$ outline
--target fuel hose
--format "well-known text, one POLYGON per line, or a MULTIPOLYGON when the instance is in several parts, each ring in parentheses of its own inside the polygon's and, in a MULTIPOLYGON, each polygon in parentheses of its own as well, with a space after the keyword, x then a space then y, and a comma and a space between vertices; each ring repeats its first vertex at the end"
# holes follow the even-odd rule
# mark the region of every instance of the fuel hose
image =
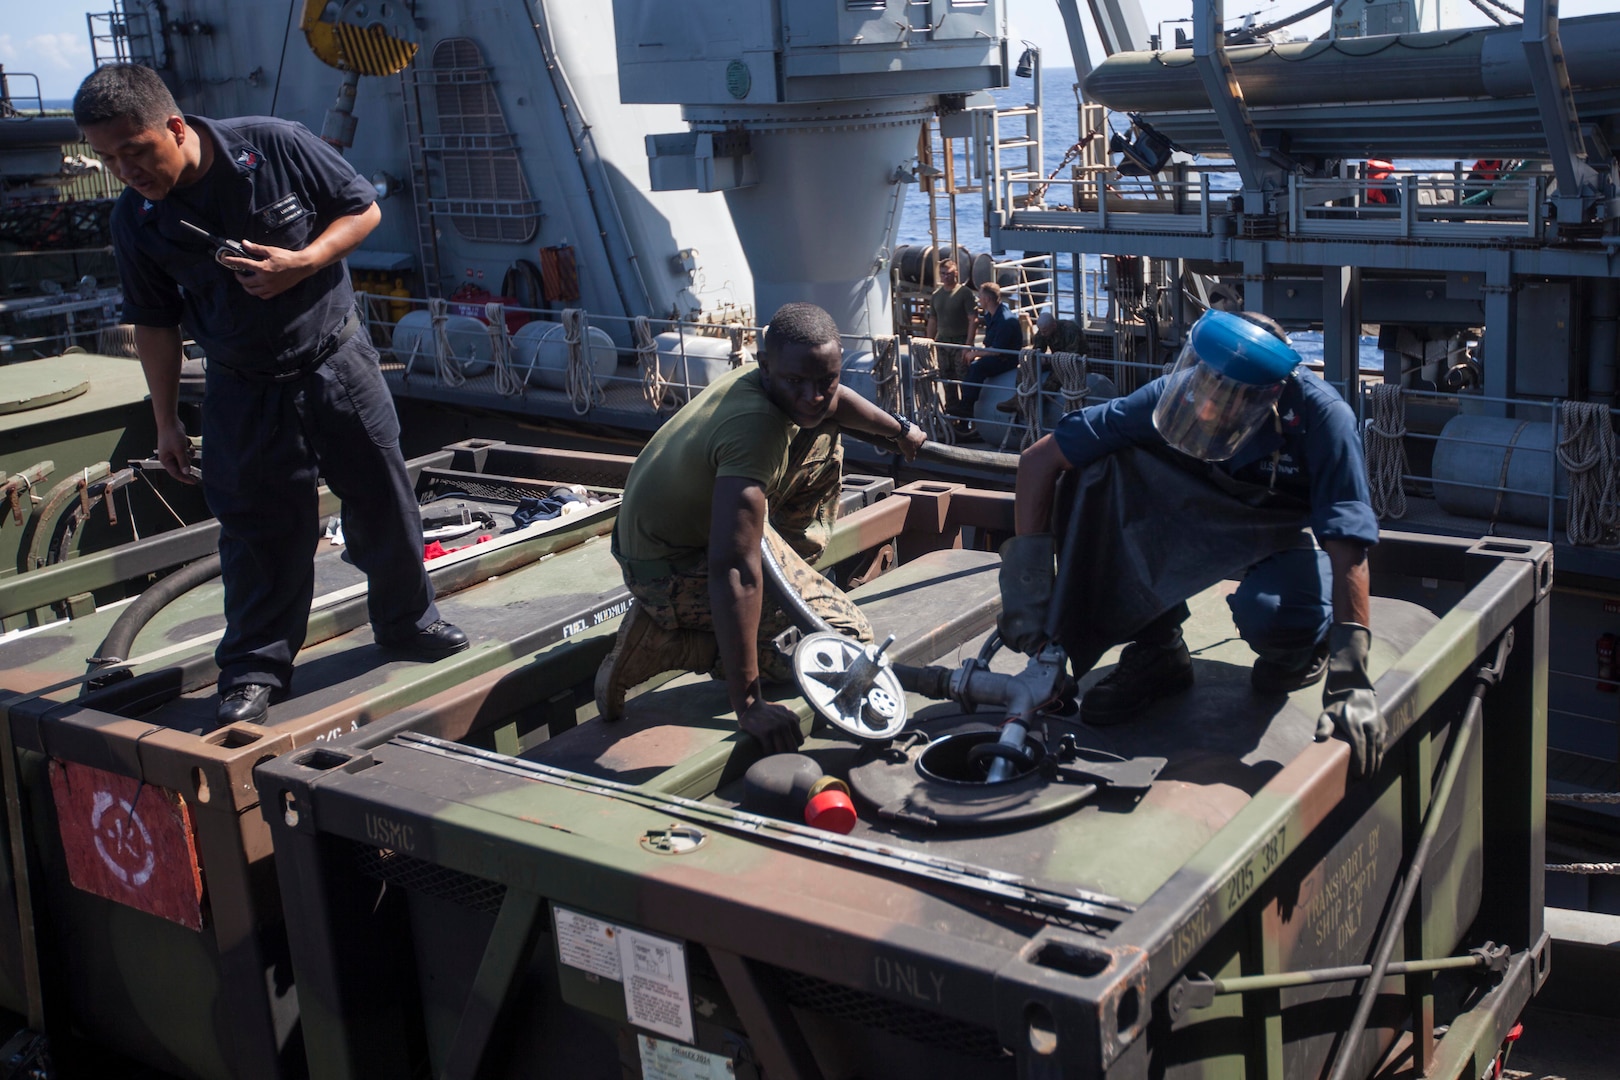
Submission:
POLYGON ((834 629, 814 611, 788 579, 784 568, 774 554, 767 539, 762 537, 760 544, 761 562, 767 592, 786 612, 795 626, 803 633, 830 632, 834 629))
POLYGON ((145 590, 120 614, 90 661, 92 674, 99 669, 125 661, 139 632, 163 608, 188 591, 220 575, 221 571, 220 556, 216 553, 190 563, 160 580, 145 590))
MULTIPOLYGON (((1019 455, 1015 453, 971 449, 929 440, 918 450, 918 457, 969 468, 976 468, 1011 473, 1015 473, 1018 467, 1019 455)), ((894 442, 889 438, 844 427, 841 433, 881 447, 894 447, 894 442)))

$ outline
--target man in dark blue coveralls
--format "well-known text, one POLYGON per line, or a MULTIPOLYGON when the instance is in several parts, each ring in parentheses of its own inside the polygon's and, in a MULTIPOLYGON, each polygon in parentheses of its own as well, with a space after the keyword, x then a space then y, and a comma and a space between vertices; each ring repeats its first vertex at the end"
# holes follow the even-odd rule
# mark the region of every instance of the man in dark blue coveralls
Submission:
POLYGON ((128 186, 113 210, 112 234, 124 292, 124 319, 131 323, 157 421, 159 458, 175 479, 195 483, 186 433, 177 413, 182 323, 207 354, 203 491, 218 520, 227 627, 217 650, 220 723, 261 721, 271 703, 288 695, 295 656, 304 641, 314 585, 312 554, 318 539, 317 482, 322 475, 343 503, 343 527, 352 559, 368 576, 370 617, 377 643, 421 659, 435 659, 467 647, 466 634, 440 619, 423 565, 420 514, 399 445, 399 427, 372 345, 359 329, 345 259, 381 220, 374 191, 336 151, 298 124, 267 117, 214 120, 182 115, 156 72, 136 64, 102 66, 83 82, 74 100, 75 119, 110 171, 128 186), (250 259, 221 254, 181 223, 242 244, 250 259))
POLYGON ((1093 725, 1126 722, 1154 699, 1185 691, 1193 684, 1193 666, 1180 629, 1189 614, 1186 597, 1232 573, 1242 578, 1229 601, 1235 626, 1257 655, 1250 682, 1260 695, 1288 693, 1327 679, 1316 736, 1324 740, 1336 731, 1351 744, 1354 772, 1365 776, 1379 766, 1386 729, 1367 671, 1370 605, 1366 550, 1378 540, 1377 519, 1370 506, 1359 431, 1353 413, 1334 389, 1305 369, 1278 325, 1263 316, 1214 311, 1195 323, 1175 370, 1125 397, 1074 411, 1021 455, 1015 495, 1016 533, 1002 548, 1003 639, 1013 648, 1032 653, 1045 643, 1054 584, 1052 518, 1057 481, 1077 469, 1079 507, 1069 541, 1081 548, 1069 595, 1057 598, 1069 627, 1055 635, 1082 676, 1111 644, 1128 641, 1115 670, 1088 690, 1080 704, 1081 719, 1093 725))
POLYGON ((999 351, 981 352, 968 364, 961 388, 959 404, 951 411, 962 419, 957 429, 960 440, 971 442, 982 438, 971 423, 976 405, 986 381, 995 376, 1016 369, 1019 351, 1023 346, 1023 330, 1018 318, 1003 299, 1000 286, 994 282, 987 282, 979 287, 979 300, 984 328, 983 345, 985 349, 999 351))

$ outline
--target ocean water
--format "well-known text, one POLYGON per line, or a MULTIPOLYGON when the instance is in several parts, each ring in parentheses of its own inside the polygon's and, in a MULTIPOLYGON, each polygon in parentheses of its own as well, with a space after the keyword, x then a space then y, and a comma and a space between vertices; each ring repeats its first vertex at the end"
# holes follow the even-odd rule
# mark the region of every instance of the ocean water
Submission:
MULTIPOLYGON (((1043 111, 1043 173, 1050 175, 1066 152, 1078 139, 1078 112, 1073 88, 1076 74, 1073 68, 1044 70, 1042 81, 1043 111)), ((928 198, 918 186, 909 186, 902 210, 898 244, 929 244, 928 198)), ((958 198, 958 236, 960 243, 976 254, 986 248, 983 210, 980 196, 971 195, 958 198)), ((1031 104, 1033 97, 1033 80, 1015 78, 1012 86, 991 92, 1001 108, 1031 104)), ((1061 189, 1053 189, 1054 201, 1066 201, 1061 189)))

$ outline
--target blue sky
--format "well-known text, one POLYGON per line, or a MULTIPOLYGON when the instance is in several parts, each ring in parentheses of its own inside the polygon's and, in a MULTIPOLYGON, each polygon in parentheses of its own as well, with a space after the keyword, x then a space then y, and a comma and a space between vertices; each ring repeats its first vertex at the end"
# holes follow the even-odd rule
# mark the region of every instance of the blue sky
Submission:
MULTIPOLYGON (((85 18, 86 11, 102 12, 111 8, 110 0, 60 0, 51 4, 30 0, 5 0, 7 15, 0 27, 0 64, 12 73, 31 72, 38 75, 45 98, 69 98, 92 65, 85 18)), ((1052 0, 1006 0, 1011 37, 1032 39, 1042 44, 1049 67, 1069 66, 1069 57, 1061 19, 1052 0)), ((1259 13, 1262 21, 1274 13, 1301 9, 1307 0, 1225 0, 1229 20, 1253 11, 1259 13)), ((1191 10, 1191 0, 1143 0, 1145 11, 1154 22, 1188 17, 1191 10)), ((1447 26, 1484 23, 1484 18, 1465 0, 1440 0, 1447 26)), ((1565 17, 1620 9, 1620 0, 1563 0, 1559 8, 1565 17)), ((15 79, 12 89, 14 95, 33 93, 30 82, 15 79)), ((1301 25, 1306 31, 1315 31, 1326 15, 1301 25)))
MULTIPOLYGON (((69 98, 92 65, 85 16, 86 10, 106 11, 112 6, 104 1, 87 5, 70 0, 54 3, 38 3, 31 0, 10 0, 6 17, 0 24, 0 62, 10 76, 26 72, 38 75, 45 98, 69 98)), ((10 85, 13 96, 31 95, 33 91, 31 81, 13 78, 10 85)))

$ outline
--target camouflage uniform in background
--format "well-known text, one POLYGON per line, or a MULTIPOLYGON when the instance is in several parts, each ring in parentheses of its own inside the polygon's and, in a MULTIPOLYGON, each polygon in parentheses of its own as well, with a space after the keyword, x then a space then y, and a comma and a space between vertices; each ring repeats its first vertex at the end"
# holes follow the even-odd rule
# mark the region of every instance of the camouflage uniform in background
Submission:
MULTIPOLYGON (((828 421, 815 429, 801 430, 790 445, 788 464, 781 491, 770 499, 769 522, 763 535, 792 586, 834 630, 868 643, 874 639, 872 629, 854 601, 808 564, 825 550, 836 520, 841 489, 843 452, 836 422, 828 421)), ((671 631, 682 628, 714 632, 706 557, 692 568, 646 582, 626 581, 630 592, 657 624, 671 631)), ((762 677, 775 681, 792 680, 791 666, 772 645, 775 638, 793 623, 768 592, 763 600, 758 637, 758 659, 762 677)))
POLYGON ((1069 319, 1057 319, 1049 330, 1038 332, 1032 345, 1039 350, 1045 350, 1056 353, 1069 353, 1083 356, 1087 353, 1085 337, 1077 321, 1069 319))

